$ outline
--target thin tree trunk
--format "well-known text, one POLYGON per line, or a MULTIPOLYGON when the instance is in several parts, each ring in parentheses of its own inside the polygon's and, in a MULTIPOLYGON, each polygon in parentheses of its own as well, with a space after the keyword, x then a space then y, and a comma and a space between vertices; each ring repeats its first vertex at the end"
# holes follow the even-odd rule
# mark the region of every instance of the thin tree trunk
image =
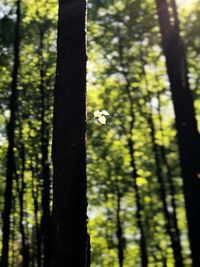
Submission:
MULTIPOLYGON (((11 253, 12 251, 10 262, 11 266, 14 267, 15 265, 16 256, 15 253, 15 239, 16 241, 15 236, 15 219, 13 219, 12 224, 10 227, 11 227, 11 253)), ((12 208, 11 214, 12 213, 14 214, 15 213, 16 205, 16 200, 14 196, 13 195, 12 208)))
POLYGON ((52 263, 52 267, 82 267, 86 266, 87 250, 87 230, 86 223, 87 219, 86 212, 87 207, 86 194, 86 146, 85 142, 86 128, 86 30, 85 26, 86 12, 86 0, 67 0, 69 1, 59 0, 59 7, 58 38, 58 53, 56 79, 54 110, 53 152, 54 178, 53 207, 53 233, 52 252, 53 256, 52 263))
MULTIPOLYGON (((20 147, 19 149, 21 161, 22 170, 21 168, 21 182, 19 179, 19 175, 18 177, 16 166, 15 167, 15 172, 17 187, 17 191, 19 196, 20 214, 19 226, 22 240, 22 256, 23 260, 22 263, 22 267, 29 267, 29 259, 30 261, 29 254, 28 244, 27 241, 25 231, 23 220, 24 220, 24 198, 25 184, 24 180, 25 164, 25 150, 24 145, 20 140, 20 147)), ((20 128, 20 139, 22 139, 22 135, 21 130, 20 128)))
MULTIPOLYGON (((130 84, 128 78, 127 81, 127 85, 126 85, 130 103, 130 112, 131 118, 129 131, 128 134, 124 126, 122 126, 122 127, 127 135, 127 142, 130 158, 130 166, 132 167, 133 187, 135 192, 136 210, 136 219, 138 228, 140 232, 141 237, 140 238, 141 260, 142 264, 143 267, 147 267, 148 266, 148 262, 147 247, 145 234, 143 225, 142 220, 142 209, 140 197, 139 190, 137 183, 137 178, 139 178, 138 172, 136 167, 134 153, 135 155, 134 145, 134 141, 133 143, 132 136, 134 127, 135 117, 133 110, 133 101, 130 92, 130 84)), ((125 79, 127 78, 127 74, 124 74, 125 79)))
MULTIPOLYGON (((123 228, 121 216, 121 202, 123 195, 123 191, 122 193, 119 187, 119 182, 117 178, 118 172, 117 174, 117 170, 115 170, 115 180, 114 187, 116 191, 115 193, 117 198, 116 217, 116 231, 117 243, 117 247, 118 259, 119 267, 123 267, 124 260, 124 256, 125 242, 126 242, 125 238, 123 234, 123 228)), ((108 181, 112 180, 112 176, 111 169, 112 171, 112 166, 108 161, 107 166, 107 175, 108 181)), ((105 202, 107 202, 107 194, 105 194, 105 202)), ((109 240, 109 238, 107 238, 108 240, 108 244, 110 243, 109 240)), ((112 144, 112 139, 111 142, 112 144)))
POLYGON ((44 267, 49 267, 50 261, 50 250, 51 246, 50 239, 50 227, 51 223, 50 204, 50 172, 48 160, 48 137, 43 135, 44 133, 43 131, 42 136, 42 171, 43 185, 42 200, 43 212, 41 225, 42 229, 43 240, 44 256, 44 267))
MULTIPOLYGON (((167 70, 171 86, 172 97, 176 118, 176 124, 180 156, 183 180, 184 180, 184 189, 186 209, 189 228, 189 235, 193 262, 193 266, 196 267, 200 266, 200 255, 199 251, 200 243, 200 205, 198 205, 200 198, 200 181, 198 178, 198 174, 200 166, 199 161, 200 141, 195 114, 194 105, 191 91, 190 91, 188 79, 188 73, 186 61, 186 57, 182 40, 181 40, 177 23, 177 17, 174 18, 175 24, 170 23, 169 7, 166 0, 156 0, 162 40, 163 48, 166 59, 167 70)), ((173 2, 174 5, 173 10, 173 15, 176 10, 175 2, 173 2)))
MULTIPOLYGON (((42 242, 41 237, 41 228, 39 224, 39 220, 38 216, 39 210, 39 206, 38 202, 39 192, 38 184, 36 184, 36 191, 35 189, 34 182, 35 172, 33 164, 33 160, 31 156, 31 163, 32 181, 32 194, 34 206, 34 211, 35 223, 36 233, 35 237, 36 243, 36 253, 37 267, 41 267, 41 250, 42 252, 41 245, 42 242)), ((34 239, 33 242, 34 244, 34 239)))
POLYGON ((8 127, 8 142, 7 161, 6 182, 5 197, 3 217, 3 231, 2 252, 1 267, 8 267, 9 240, 10 234, 10 218, 12 202, 12 191, 14 175, 15 171, 14 162, 14 153, 15 131, 16 112, 17 108, 17 90, 18 78, 19 60, 20 38, 20 18, 21 14, 20 9, 20 4, 21 4, 20 0, 17 0, 16 5, 17 10, 16 13, 15 37, 14 42, 14 61, 12 81, 10 101, 10 119, 8 127))
MULTIPOLYGON (((173 177, 171 168, 167 158, 166 151, 164 143, 164 131, 162 125, 162 119, 160 107, 160 98, 158 94, 158 111, 160 127, 161 134, 162 138, 161 153, 162 160, 165 166, 167 171, 167 175, 169 186, 170 195, 171 199, 171 205, 173 210, 172 214, 173 218, 173 222, 172 220, 174 231, 175 239, 177 243, 181 244, 181 238, 180 231, 178 225, 178 221, 177 208, 175 198, 175 187, 173 181, 173 177)), ((179 245, 180 247, 182 246, 180 245, 179 245)))
POLYGON ((124 72, 124 76, 125 78, 127 83, 126 88, 127 86, 127 92, 129 97, 130 105, 130 114, 131 118, 129 131, 128 134, 126 130, 123 125, 122 128, 123 128, 125 133, 127 133, 128 137, 127 138, 127 142, 130 158, 130 166, 132 167, 133 187, 135 192, 136 210, 136 217, 137 225, 141 235, 140 240, 141 257, 142 265, 143 267, 147 267, 148 266, 148 262, 147 247, 145 234, 143 225, 142 220, 142 207, 140 202, 140 198, 139 189, 137 183, 137 179, 139 176, 136 167, 134 153, 135 155, 134 145, 134 141, 133 143, 132 136, 134 127, 135 117, 133 110, 133 101, 132 97, 130 93, 130 84, 126 74, 124 72))
MULTIPOLYGON (((180 249, 181 247, 181 236, 180 231, 178 225, 178 220, 177 207, 175 197, 176 192, 175 187, 173 180, 173 173, 170 165, 167 158, 167 153, 165 148, 164 139, 164 131, 162 123, 161 107, 160 94, 159 92, 157 93, 158 107, 157 107, 159 122, 159 128, 161 133, 162 143, 160 147, 159 145, 159 149, 161 154, 161 158, 163 163, 166 168, 167 174, 167 179, 169 187, 170 201, 170 202, 172 209, 171 220, 172 234, 173 232, 175 243, 176 241, 178 245, 177 248, 180 249)), ((157 73, 155 73, 156 77, 156 82, 159 82, 159 77, 158 79, 157 73)), ((172 1, 174 0, 170 0, 172 1)))
POLYGON ((50 227, 51 223, 50 204, 50 172, 48 160, 49 133, 48 128, 48 124, 45 117, 46 107, 46 103, 45 98, 46 100, 44 81, 45 75, 44 64, 43 51, 44 31, 40 28, 40 42, 38 54, 39 54, 40 82, 41 105, 41 143, 42 163, 41 161, 42 169, 42 179, 43 183, 42 200, 42 207, 43 209, 42 214, 41 229, 41 233, 43 238, 44 260, 44 267, 49 267, 50 263, 50 249, 51 245, 50 240, 50 227))
POLYGON ((123 267, 124 257, 124 242, 123 231, 121 219, 120 212, 121 214, 121 196, 119 192, 117 194, 117 204, 116 217, 116 221, 117 231, 116 233, 118 241, 118 257, 119 267, 123 267))
MULTIPOLYGON (((177 220, 177 218, 174 213, 174 209, 172 214, 169 213, 168 209, 167 200, 167 196, 166 192, 165 183, 161 166, 160 158, 159 153, 159 148, 156 142, 156 137, 155 127, 153 119, 153 115, 150 95, 148 81, 146 77, 146 73, 145 66, 146 63, 143 54, 142 50, 141 52, 142 72, 142 73, 144 77, 146 89, 147 97, 150 107, 150 111, 147 115, 147 119, 150 129, 151 136, 156 166, 156 170, 159 186, 160 184, 160 194, 163 205, 163 210, 166 221, 166 229, 168 234, 169 234, 173 250, 175 263, 177 267, 181 267, 183 266, 183 262, 181 250, 181 246, 179 236, 180 235, 176 236, 176 232, 174 232, 174 226, 176 226, 178 231, 177 220)), ((171 197, 174 198, 174 192, 173 188, 170 187, 171 191, 170 192, 171 197)), ((171 179, 171 176, 167 178, 171 179)), ((174 202, 171 203, 174 204, 174 202)))
MULTIPOLYGON (((119 56, 120 64, 122 68, 122 73, 124 76, 126 83, 126 92, 128 96, 130 107, 130 114, 131 118, 127 135, 127 142, 130 158, 130 166, 132 167, 133 187, 135 192, 136 210, 136 217, 138 228, 140 232, 141 236, 140 240, 141 258, 142 265, 143 267, 147 267, 148 266, 148 262, 147 247, 144 229, 142 222, 142 209, 140 201, 139 189, 137 183, 137 179, 139 176, 136 167, 134 153, 135 155, 134 147, 134 143, 132 138, 133 130, 134 130, 135 116, 133 109, 134 105, 133 99, 131 93, 131 86, 130 82, 128 78, 128 74, 126 70, 124 62, 123 49, 121 42, 120 35, 120 29, 118 29, 119 37, 119 44, 118 48, 119 52, 119 56)), ((127 132, 124 126, 122 126, 126 134, 126 132, 127 132)))
POLYGON ((137 172, 137 171, 134 158, 134 144, 131 137, 128 140, 128 145, 130 157, 131 157, 130 164, 133 170, 132 172, 133 178, 133 185, 135 193, 136 206, 137 208, 136 213, 136 217, 139 230, 141 235, 140 240, 141 255, 142 267, 147 267, 148 265, 147 247, 145 235, 143 226, 142 221, 142 209, 140 201, 139 189, 137 183, 137 179, 139 176, 137 172))
POLYGON ((172 217, 169 212, 168 209, 166 198, 165 184, 164 181, 161 168, 159 154, 159 149, 155 139, 155 129, 151 113, 148 119, 148 120, 151 132, 152 143, 155 157, 156 169, 156 173, 160 187, 161 200, 162 200, 164 214, 166 221, 166 229, 168 234, 169 234, 171 242, 174 255, 175 265, 177 267, 182 267, 183 265, 181 250, 181 246, 174 234, 173 229, 171 222, 172 222, 172 217))

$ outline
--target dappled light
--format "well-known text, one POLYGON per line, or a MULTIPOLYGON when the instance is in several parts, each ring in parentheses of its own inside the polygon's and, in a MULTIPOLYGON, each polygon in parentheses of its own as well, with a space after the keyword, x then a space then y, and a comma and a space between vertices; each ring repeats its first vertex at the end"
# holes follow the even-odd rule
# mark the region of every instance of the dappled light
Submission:
POLYGON ((87 4, 85 0, 1 0, 0 5, 0 193, 0 267, 200 267, 200 162, 199 158, 200 144, 200 38, 199 34, 200 14, 200 0, 89 0, 87 4))

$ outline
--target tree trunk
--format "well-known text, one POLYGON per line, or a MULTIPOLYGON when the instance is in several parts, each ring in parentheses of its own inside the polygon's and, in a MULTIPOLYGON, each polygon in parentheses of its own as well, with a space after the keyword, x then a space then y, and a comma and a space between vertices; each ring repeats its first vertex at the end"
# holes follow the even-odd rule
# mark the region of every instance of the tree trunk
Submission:
MULTIPOLYGON (((169 8, 166 0, 156 0, 162 39, 163 48, 166 59, 167 70, 171 86, 172 98, 173 101, 176 119, 176 124, 182 171, 184 183, 184 189, 186 209, 189 228, 189 235, 193 262, 193 266, 196 267, 200 266, 200 254, 198 250, 200 246, 200 205, 198 205, 200 198, 200 181, 198 178, 198 174, 200 166, 199 162, 200 140, 197 125, 192 94, 189 87, 187 66, 186 61, 186 57, 182 41, 179 34, 179 28, 177 24, 177 17, 174 17, 174 25, 170 21, 169 8)), ((173 15, 177 16, 177 12, 174 0, 173 3, 173 15)))
MULTIPOLYGON (((23 224, 24 216, 24 201, 25 183, 24 179, 25 165, 25 151, 24 144, 20 141, 19 143, 20 147, 18 148, 19 150, 21 162, 21 173, 20 177, 17 173, 16 165, 15 168, 15 173, 17 186, 17 190, 19 197, 20 214, 19 227, 21 235, 22 245, 22 256, 23 260, 22 263, 22 267, 29 267, 29 262, 30 258, 29 255, 29 251, 28 244, 25 231, 24 222, 23 224)), ((19 137, 21 141, 22 139, 21 124, 19 129, 20 133, 20 135, 19 137)))
POLYGON ((128 143, 129 153, 131 158, 130 160, 130 164, 133 170, 132 172, 133 176, 133 183, 135 194, 136 206, 137 208, 136 213, 136 217, 139 230, 141 235, 140 240, 141 255, 142 267, 147 267, 148 265, 147 246, 146 241, 143 224, 142 223, 142 207, 141 207, 139 191, 137 183, 137 179, 139 176, 137 172, 137 171, 134 158, 134 144, 132 138, 130 138, 128 139, 128 143))
MULTIPOLYGON (((116 217, 116 221, 117 231, 116 233, 118 241, 118 257, 119 267, 123 267, 124 257, 124 242, 123 231, 121 219, 120 215, 121 211, 121 195, 118 191, 117 193, 117 204, 116 217)), ((119 192, 119 189, 118 190, 119 192)))
MULTIPOLYGON (((183 266, 183 262, 181 250, 181 245, 179 237, 180 236, 175 234, 177 233, 174 228, 176 226, 176 230, 178 231, 176 212, 176 209, 173 209, 172 215, 168 210, 167 197, 166 189, 166 185, 164 180, 163 173, 161 165, 161 161, 159 153, 159 147, 156 142, 156 137, 155 133, 156 133, 155 127, 153 119, 153 114, 151 100, 151 95, 149 91, 149 86, 148 81, 146 77, 146 72, 145 67, 146 63, 144 57, 142 49, 141 51, 142 72, 143 74, 146 88, 147 100, 148 101, 150 106, 149 110, 149 114, 146 114, 148 123, 149 124, 150 132, 152 143, 154 153, 156 169, 156 174, 158 179, 158 183, 160 187, 160 195, 163 207, 163 211, 166 222, 166 230, 170 238, 172 246, 174 256, 175 264, 177 267, 181 267, 183 266)), ((171 202, 173 208, 175 204, 174 199, 174 192, 171 180, 171 171, 169 174, 169 165, 167 164, 168 176, 170 187, 170 195, 172 200, 171 202)), ((165 154, 163 154, 163 153, 163 146, 161 149, 161 153, 162 159, 165 154)), ((166 157, 163 158, 165 159, 164 163, 167 163, 166 157)))
POLYGON ((82 267, 86 266, 87 250, 87 230, 86 223, 87 219, 86 214, 87 205, 86 198, 86 146, 85 142, 86 128, 86 39, 86 30, 85 26, 86 14, 86 0, 67 0, 69 1, 59 0, 59 7, 58 38, 58 53, 56 79, 54 111, 53 151, 54 179, 53 206, 53 216, 52 267, 82 267))
POLYGON ((5 197, 3 217, 3 235, 2 248, 2 252, 1 267, 8 267, 8 257, 9 247, 10 225, 10 218, 12 202, 12 191, 14 175, 15 171, 14 162, 14 153, 15 131, 16 112, 17 108, 17 90, 18 78, 19 60, 20 38, 20 19, 21 15, 20 8, 20 0, 17 0, 16 5, 17 10, 16 13, 15 37, 14 42, 14 62, 12 80, 11 92, 10 101, 10 119, 8 127, 8 142, 7 161, 6 182, 5 197))
POLYGON ((168 209, 167 202, 167 198, 165 189, 165 185, 162 172, 159 155, 159 149, 155 139, 155 129, 151 113, 148 119, 149 125, 151 132, 151 136, 153 148, 155 159, 156 169, 156 173, 158 180, 158 181, 160 188, 160 194, 163 207, 164 216, 166 221, 166 230, 169 235, 172 246, 174 256, 175 264, 176 267, 183 267, 182 255, 181 250, 181 246, 179 241, 176 237, 176 231, 174 234, 173 229, 173 227, 172 222, 173 218, 169 212, 168 209))
POLYGON ((42 167, 42 171, 41 175, 43 184, 42 195, 42 207, 41 232, 43 241, 44 257, 44 267, 49 267, 50 261, 50 227, 51 223, 50 204, 50 170, 48 160, 49 133, 48 127, 50 127, 46 121, 45 115, 46 109, 46 102, 45 87, 44 82, 45 74, 43 52, 43 47, 44 31, 40 28, 40 42, 38 54, 39 54, 39 59, 40 79, 40 83, 41 105, 41 148, 42 158, 41 163, 42 167))
MULTIPOLYGON (((36 175, 36 173, 33 164, 33 159, 31 155, 31 163, 32 181, 32 195, 34 206, 34 210, 35 228, 35 240, 33 237, 33 245, 34 243, 36 244, 35 248, 36 250, 35 254, 36 254, 37 267, 41 267, 41 226, 39 223, 38 212, 39 214, 39 205, 38 201, 39 193, 39 187, 37 183, 36 188, 35 190, 34 180, 36 175)), ((36 161, 37 163, 37 160, 36 161)))
MULTIPOLYGON (((10 241, 11 245, 10 243, 11 257, 10 262, 11 266, 15 266, 16 255, 15 251, 16 252, 15 244, 16 242, 16 233, 15 229, 16 225, 15 226, 16 222, 14 218, 10 226, 10 241)), ((16 210, 16 200, 15 196, 13 196, 12 207, 11 213, 13 213, 14 214, 16 210)))
POLYGON ((169 191, 171 199, 172 214, 173 218, 172 217, 173 232, 175 240, 179 245, 180 248, 181 246, 181 238, 180 231, 178 225, 178 218, 176 202, 175 198, 175 194, 176 192, 173 180, 173 174, 171 168, 171 167, 168 161, 165 147, 164 142, 164 131, 162 125, 162 120, 160 106, 160 97, 158 93, 158 112, 159 118, 160 128, 162 139, 162 144, 160 148, 161 152, 161 156, 163 163, 166 168, 167 172, 167 176, 169 187, 169 191))
POLYGON ((129 105, 129 114, 131 118, 129 125, 129 129, 127 131, 124 126, 125 125, 121 125, 121 126, 124 130, 125 133, 127 133, 127 141, 128 149, 130 157, 130 165, 132 169, 133 184, 134 192, 135 190, 136 212, 136 217, 137 225, 141 235, 140 240, 141 259, 142 265, 143 267, 147 267, 148 266, 148 262, 147 247, 144 229, 142 222, 142 207, 141 207, 139 191, 137 183, 138 174, 135 162, 135 159, 134 154, 135 154, 133 138, 132 138, 134 127, 135 120, 135 116, 133 108, 134 108, 134 103, 133 98, 131 94, 131 84, 128 77, 128 73, 126 70, 124 61, 123 48, 121 42, 120 29, 118 29, 119 39, 119 43, 118 48, 120 65, 122 69, 122 75, 123 75, 126 82, 126 93, 128 97, 129 105))

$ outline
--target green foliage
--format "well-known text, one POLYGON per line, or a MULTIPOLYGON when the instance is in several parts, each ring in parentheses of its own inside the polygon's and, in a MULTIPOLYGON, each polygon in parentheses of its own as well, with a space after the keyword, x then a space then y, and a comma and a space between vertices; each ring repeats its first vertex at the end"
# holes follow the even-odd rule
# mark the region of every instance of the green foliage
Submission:
MULTIPOLYGON (((137 171, 137 185, 142 209, 141 215, 147 246, 149 267, 164 266, 175 267, 171 241, 166 229, 166 219, 163 212, 163 203, 160 196, 160 190, 155 161, 155 150, 152 143, 149 119, 151 116, 155 130, 155 140, 159 153, 159 157, 167 199, 168 210, 172 211, 168 169, 162 158, 162 149, 164 148, 168 163, 172 171, 172 179, 175 190, 175 198, 182 249, 185 267, 191 266, 189 244, 179 159, 173 109, 162 49, 160 45, 160 36, 154 0, 89 0, 88 7, 88 133, 87 147, 88 199, 89 233, 91 237, 91 267, 119 267, 118 255, 119 243, 123 244, 124 260, 124 267, 141 266, 140 233, 137 221, 137 205, 129 145, 131 139, 134 144, 134 159, 137 171), (119 240, 117 219, 118 214, 122 229, 122 238, 119 240)), ((46 162, 50 170, 50 207, 52 203, 52 163, 51 154, 52 136, 53 96, 56 62, 57 1, 53 0, 22 1, 22 11, 19 79, 18 86, 18 105, 15 134, 15 147, 16 171, 13 192, 9 261, 11 266, 16 267, 21 266, 23 258, 22 251, 22 236, 20 226, 20 194, 23 188, 23 224, 32 266, 38 266, 37 258, 38 234, 41 230, 43 193, 44 187, 42 157, 42 145, 47 146, 48 156, 46 162), (23 168, 22 146, 25 152, 25 163, 23 168)), ((10 0, 0 4, 0 23, 0 139, 0 210, 3 210, 6 171, 7 143, 7 129, 10 115, 9 110, 9 100, 11 92, 15 14, 15 1, 10 0)), ((199 23, 200 12, 198 0, 196 4, 187 5, 185 10, 180 2, 181 33, 184 37, 188 56, 190 84, 194 94, 197 118, 200 128, 200 92, 199 88, 200 70, 199 58, 200 54, 199 23)), ((0 239, 2 242, 2 231, 0 231, 0 239)))

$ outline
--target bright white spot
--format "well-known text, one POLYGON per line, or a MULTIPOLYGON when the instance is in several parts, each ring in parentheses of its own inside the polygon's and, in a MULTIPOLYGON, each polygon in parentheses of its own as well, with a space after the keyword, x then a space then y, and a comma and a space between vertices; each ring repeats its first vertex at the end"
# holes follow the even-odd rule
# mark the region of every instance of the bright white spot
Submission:
POLYGON ((99 110, 97 110, 93 113, 95 118, 97 118, 97 119, 100 124, 104 124, 105 126, 106 123, 106 119, 107 121, 106 116, 109 116, 109 112, 105 110, 100 110, 102 111, 99 110))

